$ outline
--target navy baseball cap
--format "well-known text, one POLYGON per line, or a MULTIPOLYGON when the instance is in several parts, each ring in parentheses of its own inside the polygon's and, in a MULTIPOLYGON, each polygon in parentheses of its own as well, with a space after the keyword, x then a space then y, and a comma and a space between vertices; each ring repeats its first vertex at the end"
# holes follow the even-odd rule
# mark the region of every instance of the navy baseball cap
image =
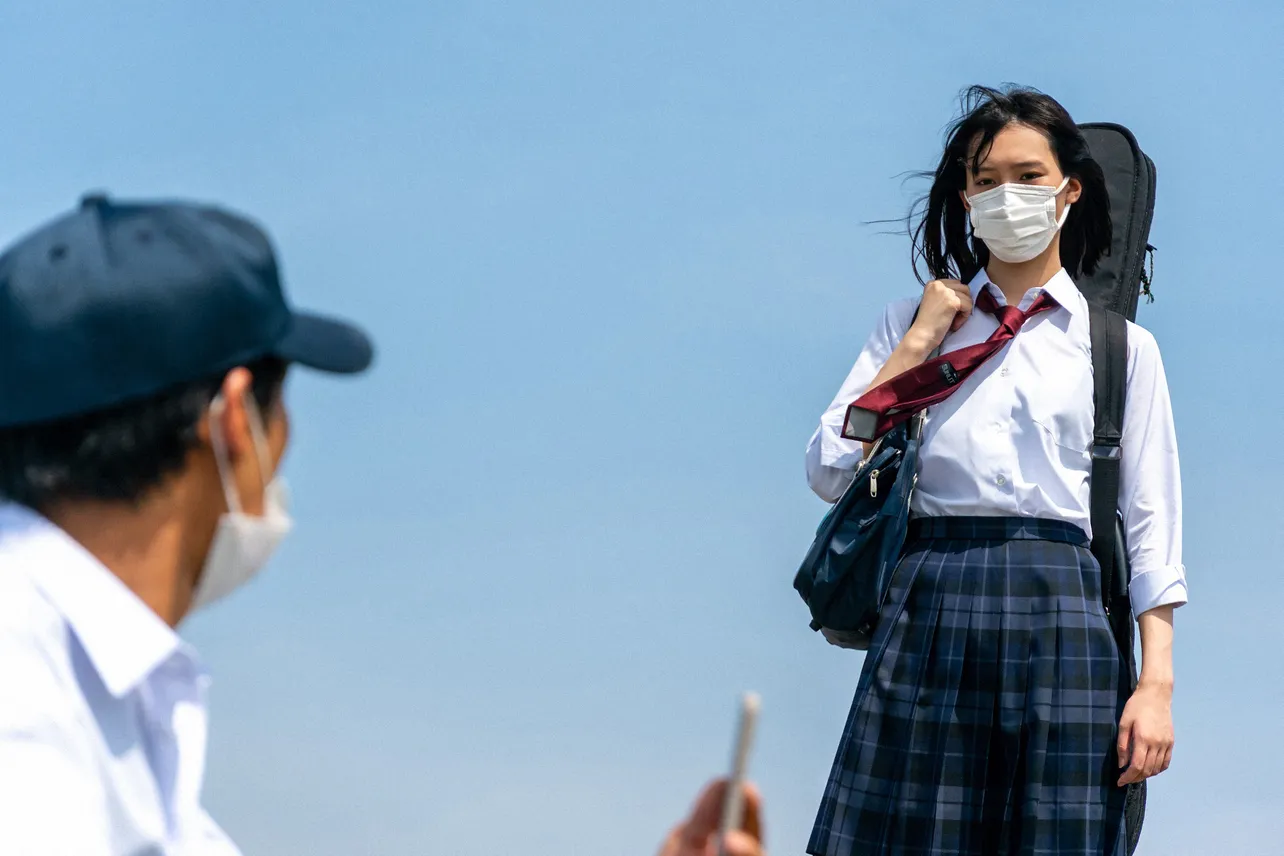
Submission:
POLYGON ((332 373, 358 373, 370 366, 374 352, 368 335, 349 323, 294 310, 285 298, 270 240, 259 226, 237 214, 214 207, 182 201, 149 203, 117 202, 100 195, 88 195, 75 210, 14 243, 0 255, 0 428, 47 422, 102 410, 270 357, 332 373))

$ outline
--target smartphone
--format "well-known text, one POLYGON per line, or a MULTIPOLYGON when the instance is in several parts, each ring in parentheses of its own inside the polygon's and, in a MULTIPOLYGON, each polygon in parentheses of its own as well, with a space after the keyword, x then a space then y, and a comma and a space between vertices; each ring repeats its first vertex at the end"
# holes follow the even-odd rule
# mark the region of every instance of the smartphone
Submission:
MULTIPOLYGON (((724 800, 718 839, 718 856, 725 856, 724 840, 729 831, 741 828, 743 817, 743 788, 747 775, 748 760, 753 742, 756 723, 760 707, 760 697, 755 693, 750 692, 742 696, 740 706, 728 786, 724 800)), ((755 817, 752 825, 756 828, 759 820, 755 817)))

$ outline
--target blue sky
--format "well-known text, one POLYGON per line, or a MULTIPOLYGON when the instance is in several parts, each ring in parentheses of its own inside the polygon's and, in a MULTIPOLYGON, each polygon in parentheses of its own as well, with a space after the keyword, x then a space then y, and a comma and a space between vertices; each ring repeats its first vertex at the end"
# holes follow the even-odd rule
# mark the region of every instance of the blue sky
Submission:
POLYGON ((604 2, 315 4, 87 2, 6 7, 0 28, 0 101, 8 118, 0 142, 0 240, 70 208, 83 190, 214 199, 261 217, 275 236, 295 301, 348 314, 369 326, 381 348, 375 373, 357 382, 297 376, 290 388, 297 440, 288 463, 299 526, 264 577, 184 628, 216 672, 207 804, 249 854, 648 854, 703 780, 727 765, 737 693, 756 688, 765 700, 752 772, 766 791, 772 852, 801 853, 860 668, 860 655, 828 648, 812 633, 789 582, 823 508, 803 482, 803 446, 885 301, 914 292, 905 238, 865 222, 903 214, 911 195, 899 175, 933 165, 960 88, 970 83, 1028 82, 1058 97, 1079 121, 1120 121, 1132 127, 1159 167, 1155 302, 1140 313, 1163 347, 1182 447, 1191 605, 1177 613, 1176 762, 1154 785, 1142 854, 1278 854, 1281 844, 1281 536, 1280 278, 1274 260, 1284 227, 1279 3, 1068 3, 604 2))

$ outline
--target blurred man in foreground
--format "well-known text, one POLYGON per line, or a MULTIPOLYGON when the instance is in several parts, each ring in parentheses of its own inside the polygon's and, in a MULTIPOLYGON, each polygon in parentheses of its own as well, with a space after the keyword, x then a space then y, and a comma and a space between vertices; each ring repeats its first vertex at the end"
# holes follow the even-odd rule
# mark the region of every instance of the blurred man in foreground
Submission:
MULTIPOLYGON (((175 629, 184 617, 230 593, 258 573, 291 528, 287 493, 278 473, 289 439, 289 420, 281 391, 293 365, 339 374, 360 373, 371 364, 373 350, 367 335, 349 324, 295 311, 284 298, 270 242, 257 225, 226 211, 187 203, 125 204, 91 195, 74 211, 13 244, 0 258, 0 853, 18 856, 153 856, 198 852, 207 856, 236 856, 240 851, 200 805, 207 735, 205 670, 175 629)), ((708 840, 704 799, 663 856, 703 856, 708 840)), ((734 856, 758 854, 737 838, 734 856)))

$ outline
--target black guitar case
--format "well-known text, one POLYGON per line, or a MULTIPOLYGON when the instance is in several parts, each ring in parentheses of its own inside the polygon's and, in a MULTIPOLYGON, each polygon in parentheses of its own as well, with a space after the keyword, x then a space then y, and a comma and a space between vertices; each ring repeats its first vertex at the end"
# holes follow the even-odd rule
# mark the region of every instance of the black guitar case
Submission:
MULTIPOLYGON (((1146 270, 1147 257, 1153 258, 1149 237, 1155 202, 1156 172, 1153 162, 1140 148, 1133 134, 1121 125, 1106 123, 1080 124, 1092 154, 1105 174, 1113 226, 1111 253, 1091 276, 1082 277, 1077 284, 1090 304, 1094 382, 1095 423, 1091 483, 1092 552, 1101 565, 1103 596, 1108 616, 1123 658, 1128 680, 1120 691, 1130 695, 1136 684, 1135 626, 1128 595, 1130 571, 1118 501, 1121 428, 1126 399, 1127 335, 1124 319, 1135 320, 1141 294, 1151 295, 1151 273, 1146 270)), ((1128 786, 1125 798, 1125 823, 1129 856, 1136 850, 1145 814, 1146 782, 1128 786)))
POLYGON ((1092 275, 1081 278, 1077 284, 1089 301, 1135 322, 1140 295, 1150 296, 1150 277, 1145 264, 1155 249, 1148 242, 1154 209, 1156 182, 1156 170, 1153 162, 1140 148, 1133 134, 1125 126, 1109 123, 1087 123, 1079 126, 1088 142, 1091 153, 1103 170, 1109 195, 1113 228, 1111 252, 1092 275))

